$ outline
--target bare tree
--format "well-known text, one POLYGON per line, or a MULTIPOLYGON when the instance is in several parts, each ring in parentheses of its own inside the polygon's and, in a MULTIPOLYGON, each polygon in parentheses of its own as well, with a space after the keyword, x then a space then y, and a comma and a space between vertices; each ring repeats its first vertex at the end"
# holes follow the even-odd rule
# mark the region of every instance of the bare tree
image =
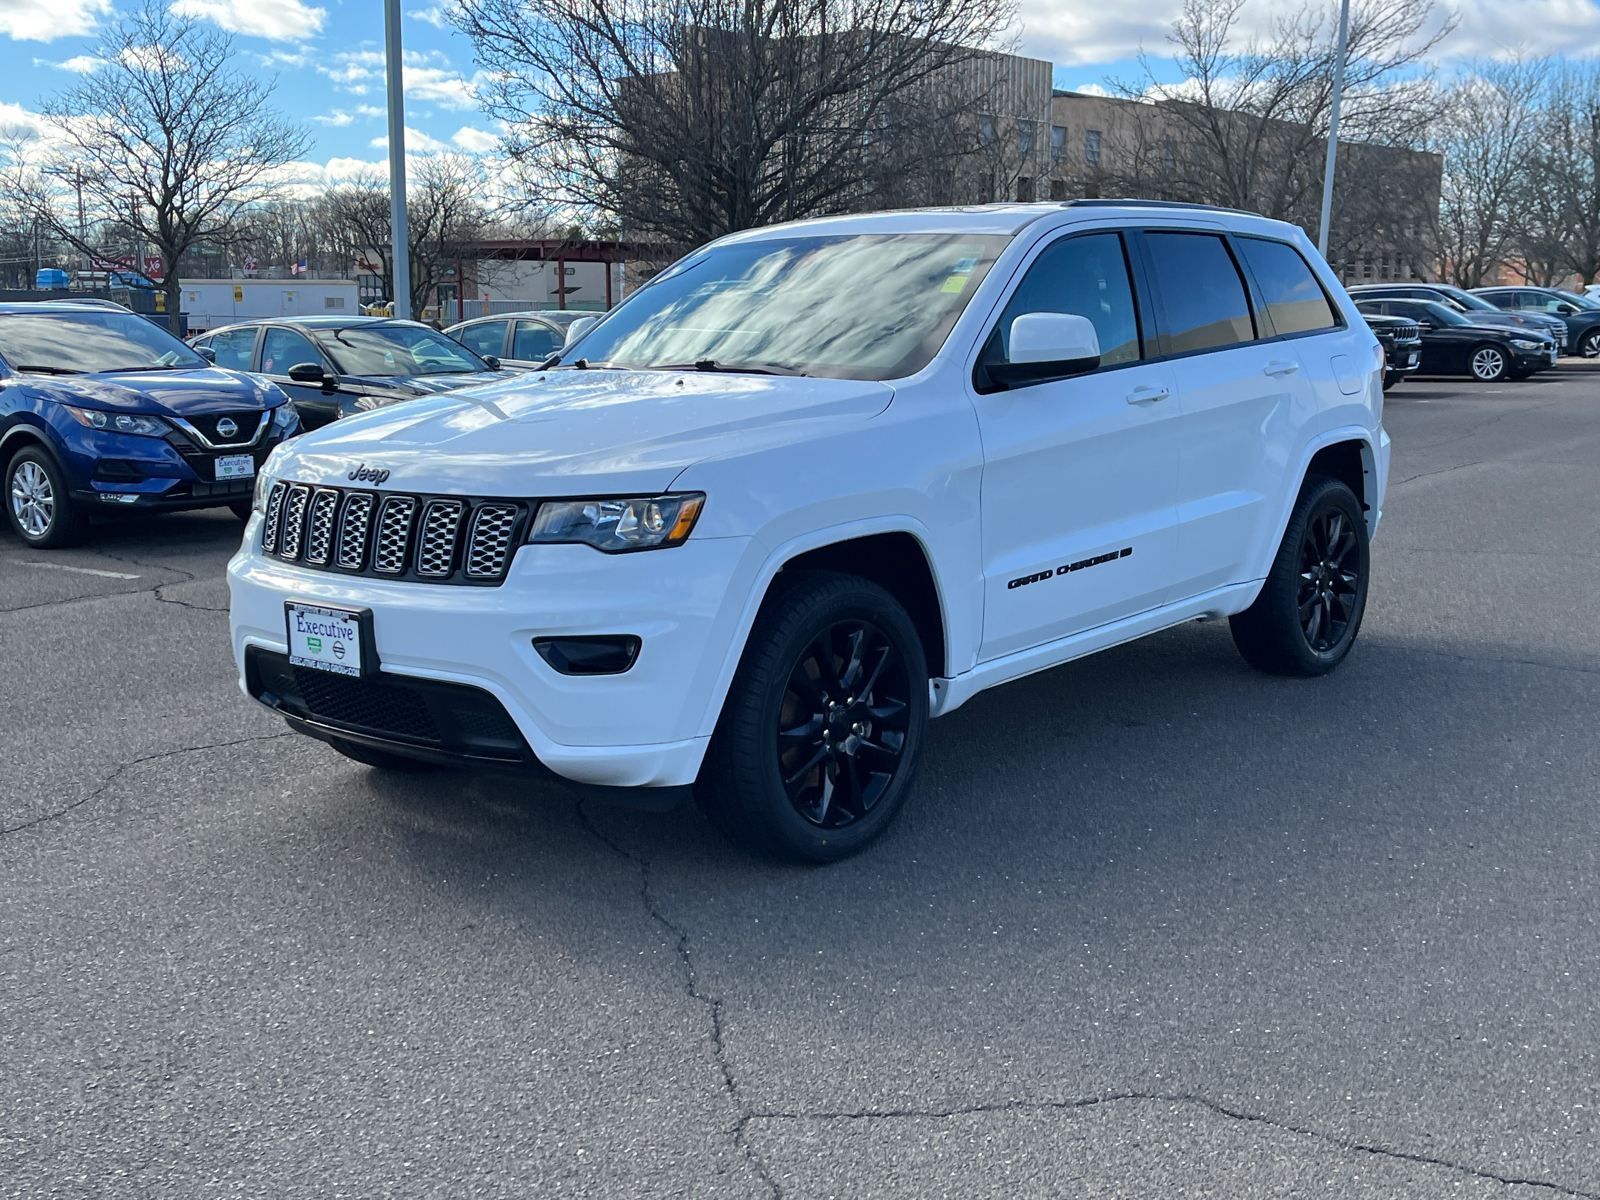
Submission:
MULTIPOLYGON (((1337 53, 1335 4, 1308 4, 1276 17, 1268 36, 1240 42, 1236 29, 1245 0, 1186 0, 1169 38, 1186 79, 1177 86, 1160 82, 1147 59, 1140 81, 1117 85, 1124 96, 1151 104, 1136 159, 1145 179, 1158 178, 1167 192, 1297 222, 1315 235, 1337 53)), ((1340 140, 1398 148, 1412 145, 1436 110, 1436 95, 1424 66, 1426 57, 1455 23, 1433 19, 1433 0, 1358 0, 1352 5, 1340 140)), ((1336 190, 1349 231, 1363 231, 1377 206, 1361 203, 1373 169, 1404 168, 1392 187, 1409 187, 1411 169, 1431 166, 1368 153, 1363 174, 1349 176, 1357 188, 1336 190)))
POLYGON ((178 260, 197 242, 224 243, 234 235, 240 210, 271 192, 274 171, 304 153, 309 141, 302 130, 280 118, 268 104, 274 86, 238 69, 232 38, 155 0, 144 0, 143 6, 105 36, 98 50, 101 67, 42 107, 56 146, 40 171, 25 176, 36 213, 56 235, 87 253, 96 252, 79 225, 75 191, 80 184, 90 219, 121 225, 159 252, 165 267, 166 310, 176 315, 179 304, 178 260), (60 186, 64 178, 73 179, 72 189, 60 186))
POLYGON ((1549 80, 1549 62, 1536 61, 1483 64, 1444 90, 1443 114, 1432 131, 1430 143, 1444 157, 1443 185, 1435 235, 1441 271, 1446 279, 1467 288, 1480 286, 1516 252, 1518 237, 1525 227, 1522 214, 1529 150, 1540 124, 1540 101, 1549 80))
POLYGON ((1523 238, 1529 244, 1525 256, 1558 264, 1563 273, 1575 273, 1586 286, 1600 277, 1600 68, 1590 62, 1564 64, 1553 76, 1528 163, 1523 191, 1529 198, 1524 207, 1537 217, 1537 232, 1523 238))
MULTIPOLYGON (((421 312, 441 281, 466 257, 473 253, 473 244, 484 236, 489 217, 481 197, 485 191, 481 166, 464 155, 438 155, 413 160, 414 175, 407 187, 408 246, 410 262, 409 297, 414 311, 421 312)), ((365 175, 330 190, 320 199, 317 220, 333 252, 351 262, 376 256, 386 300, 395 297, 388 185, 375 175, 365 175)))
POLYGON ((679 244, 694 245, 730 231, 848 207, 870 206, 885 191, 936 190, 945 178, 940 171, 970 148, 975 114, 983 108, 979 51, 1011 22, 1013 0, 532 0, 464 0, 455 13, 491 80, 485 102, 508 123, 507 151, 567 203, 679 244))

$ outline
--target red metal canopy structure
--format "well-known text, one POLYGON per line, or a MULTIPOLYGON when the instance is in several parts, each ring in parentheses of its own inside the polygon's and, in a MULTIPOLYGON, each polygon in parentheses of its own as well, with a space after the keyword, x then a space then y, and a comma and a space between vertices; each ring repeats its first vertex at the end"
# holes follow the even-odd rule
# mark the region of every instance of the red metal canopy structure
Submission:
MULTIPOLYGON (((549 261, 558 264, 558 308, 566 309, 565 264, 570 261, 614 264, 651 257, 651 248, 623 242, 570 239, 507 239, 503 240, 484 240, 468 244, 460 255, 462 259, 495 259, 511 261, 549 261)), ((613 305, 612 272, 608 269, 605 273, 607 311, 613 305)))

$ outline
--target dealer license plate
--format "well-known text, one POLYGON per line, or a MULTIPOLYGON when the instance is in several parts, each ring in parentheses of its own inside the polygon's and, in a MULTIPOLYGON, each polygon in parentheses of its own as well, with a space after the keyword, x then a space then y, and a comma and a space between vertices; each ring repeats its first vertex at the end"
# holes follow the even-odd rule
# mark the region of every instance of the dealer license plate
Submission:
POLYGON ((286 605, 290 662, 297 665, 350 676, 359 676, 362 672, 361 623, 358 612, 290 602, 286 605))
POLYGON ((1418 356, 1415 352, 1408 356, 1408 366, 1416 366, 1418 361, 1418 356))
POLYGON ((218 481, 230 479, 251 478, 255 474, 253 458, 248 454, 217 457, 215 461, 215 477, 218 481))

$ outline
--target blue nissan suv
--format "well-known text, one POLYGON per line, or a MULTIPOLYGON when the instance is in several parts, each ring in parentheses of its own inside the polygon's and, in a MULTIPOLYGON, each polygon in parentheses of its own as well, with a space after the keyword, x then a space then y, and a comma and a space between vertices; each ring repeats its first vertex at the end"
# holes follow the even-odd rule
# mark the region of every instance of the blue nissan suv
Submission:
POLYGON ((0 304, 0 458, 6 514, 15 533, 31 546, 49 549, 81 540, 93 515, 227 506, 241 519, 248 519, 256 473, 273 447, 299 431, 298 420, 283 391, 269 381, 222 368, 154 324, 132 313, 93 305, 53 303, 0 304))

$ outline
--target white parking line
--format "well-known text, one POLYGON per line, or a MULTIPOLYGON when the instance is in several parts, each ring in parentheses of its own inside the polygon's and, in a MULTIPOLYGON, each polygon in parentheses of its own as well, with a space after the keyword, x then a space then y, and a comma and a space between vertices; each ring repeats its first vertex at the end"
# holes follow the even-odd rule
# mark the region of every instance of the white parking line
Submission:
POLYGON ((135 580, 141 577, 136 574, 132 574, 71 566, 57 563, 20 560, 10 560, 20 565, 40 568, 60 570, 99 577, 126 580, 135 580))

